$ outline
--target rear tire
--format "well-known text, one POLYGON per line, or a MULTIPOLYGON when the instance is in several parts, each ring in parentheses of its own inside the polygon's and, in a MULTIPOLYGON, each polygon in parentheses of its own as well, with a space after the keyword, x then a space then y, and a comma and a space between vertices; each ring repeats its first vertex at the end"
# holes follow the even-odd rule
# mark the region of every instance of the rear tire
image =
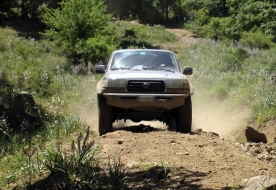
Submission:
POLYGON ((106 98, 103 96, 98 94, 97 97, 98 107, 98 111, 99 121, 98 128, 99 134, 100 136, 113 131, 113 125, 112 127, 113 119, 112 106, 108 105, 106 102, 106 98))
POLYGON ((181 132, 182 133, 189 133, 191 132, 192 124, 192 105, 191 96, 190 96, 185 99, 185 104, 180 107, 176 109, 176 115, 175 113, 176 119, 177 131, 181 132))
POLYGON ((168 127, 168 130, 171 131, 176 131, 176 121, 174 117, 172 116, 171 115, 167 123, 168 127))

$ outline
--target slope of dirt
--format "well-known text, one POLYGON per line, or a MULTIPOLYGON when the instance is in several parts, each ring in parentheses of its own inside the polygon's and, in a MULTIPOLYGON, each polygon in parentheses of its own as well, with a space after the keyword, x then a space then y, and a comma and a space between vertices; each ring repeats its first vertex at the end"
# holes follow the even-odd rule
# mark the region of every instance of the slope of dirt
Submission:
POLYGON ((150 126, 142 125, 138 125, 119 129, 111 133, 106 134, 98 139, 98 143, 101 145, 100 154, 101 160, 103 164, 107 164, 109 159, 116 160, 120 159, 128 175, 129 185, 131 189, 229 189, 238 186, 241 180, 245 178, 249 178, 258 175, 265 175, 275 177, 275 169, 274 167, 275 161, 271 160, 261 159, 246 150, 243 145, 234 141, 221 138, 215 133, 210 132, 208 133, 202 132, 190 134, 184 134, 163 130, 156 130, 150 126))

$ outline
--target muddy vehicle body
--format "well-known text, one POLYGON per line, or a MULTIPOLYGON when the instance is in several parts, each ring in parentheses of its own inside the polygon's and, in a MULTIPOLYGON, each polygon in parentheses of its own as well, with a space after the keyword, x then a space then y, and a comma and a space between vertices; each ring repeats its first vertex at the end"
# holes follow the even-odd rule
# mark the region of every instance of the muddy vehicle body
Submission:
POLYGON ((113 131, 113 123, 117 120, 130 120, 134 122, 158 120, 167 124, 170 129, 185 133, 191 132, 192 118, 192 103, 191 96, 194 92, 194 88, 186 75, 192 75, 193 71, 191 67, 187 66, 181 71, 176 55, 172 51, 151 49, 125 49, 114 51, 111 55, 107 65, 96 65, 96 73, 100 73, 104 74, 96 86, 99 120, 99 134, 101 135, 113 131))

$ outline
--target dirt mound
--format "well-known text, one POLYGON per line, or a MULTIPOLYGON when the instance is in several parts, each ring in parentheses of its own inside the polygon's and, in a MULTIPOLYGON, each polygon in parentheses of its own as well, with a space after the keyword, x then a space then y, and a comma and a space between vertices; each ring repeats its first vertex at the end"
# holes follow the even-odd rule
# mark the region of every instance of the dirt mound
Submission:
POLYGON ((258 175, 266 175, 271 176, 275 175, 274 160, 259 159, 255 156, 249 153, 244 147, 248 147, 239 143, 219 137, 218 134, 211 132, 199 132, 191 134, 185 134, 173 132, 165 130, 159 130, 148 125, 138 125, 135 126, 120 128, 113 132, 100 137, 97 141, 101 146, 100 155, 103 165, 107 164, 110 158, 116 160, 121 159, 128 174, 128 179, 131 189, 229 189, 232 187, 237 187, 242 179, 258 175))

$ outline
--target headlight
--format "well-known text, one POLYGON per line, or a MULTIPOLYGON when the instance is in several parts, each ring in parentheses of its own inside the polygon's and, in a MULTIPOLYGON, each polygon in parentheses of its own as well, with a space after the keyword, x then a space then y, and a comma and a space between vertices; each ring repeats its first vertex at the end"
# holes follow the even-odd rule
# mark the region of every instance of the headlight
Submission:
POLYGON ((190 91, 189 84, 188 80, 184 79, 170 79, 167 81, 166 92, 166 93, 173 94, 190 94, 190 91))
POLYGON ((126 87, 127 85, 126 79, 113 79, 103 78, 102 82, 102 86, 103 88, 114 87, 126 87))
POLYGON ((167 82, 167 88, 189 88, 189 84, 188 80, 184 79, 169 79, 167 82))
POLYGON ((127 84, 126 79, 108 79, 108 87, 126 87, 127 84))
POLYGON ((108 87, 108 78, 103 78, 102 81, 102 87, 104 88, 108 87))

